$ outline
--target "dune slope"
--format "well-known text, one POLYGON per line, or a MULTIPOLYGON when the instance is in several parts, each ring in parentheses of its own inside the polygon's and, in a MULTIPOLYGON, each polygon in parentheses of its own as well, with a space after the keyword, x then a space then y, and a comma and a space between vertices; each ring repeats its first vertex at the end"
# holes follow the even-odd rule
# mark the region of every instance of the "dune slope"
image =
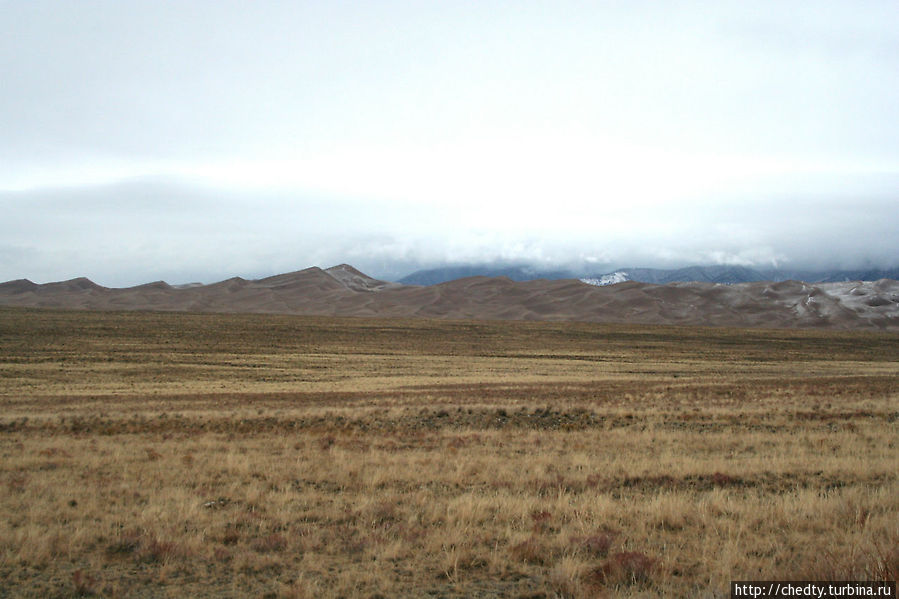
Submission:
POLYGON ((537 280, 517 282, 505 277, 468 277, 426 287, 379 281, 344 263, 325 270, 315 267, 251 281, 237 277, 207 285, 173 286, 161 281, 128 288, 105 288, 85 278, 37 285, 25 278, 0 284, 0 305, 70 309, 272 313, 343 316, 421 317, 455 319, 559 320, 594 322, 718 326, 899 330, 899 282, 891 280, 809 284, 797 281, 757 282, 729 285, 706 283, 672 283, 663 285, 629 282, 599 287, 572 280, 537 280))

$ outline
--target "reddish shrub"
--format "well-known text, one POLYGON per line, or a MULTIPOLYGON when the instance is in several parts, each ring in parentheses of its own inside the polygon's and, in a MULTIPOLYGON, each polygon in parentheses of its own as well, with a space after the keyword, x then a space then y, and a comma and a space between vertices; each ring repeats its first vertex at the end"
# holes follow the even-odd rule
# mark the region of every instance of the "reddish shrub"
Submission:
POLYGON ((396 503, 390 502, 385 502, 387 501, 376 504, 371 511, 371 517, 372 523, 374 526, 395 522, 399 520, 396 503))
POLYGON ((551 519, 551 513, 547 511, 533 511, 531 517, 535 523, 542 523, 547 521, 551 519))
POLYGON ((453 437, 448 443, 448 447, 451 449, 458 449, 464 447, 468 444, 466 439, 462 437, 453 437))
POLYGON ((79 569, 72 573, 72 579, 75 595, 79 597, 92 596, 96 594, 96 579, 92 576, 83 572, 83 570, 79 569))
POLYGON ((256 539, 251 543, 252 549, 260 553, 273 552, 279 552, 285 550, 287 546, 287 540, 284 536, 274 533, 264 537, 256 539))
POLYGON ((12 473, 9 478, 7 484, 10 492, 23 492, 27 486, 28 476, 22 473, 12 473))
POLYGON ((70 453, 64 449, 56 447, 50 447, 40 451, 39 454, 44 457, 62 457, 69 458, 73 456, 70 453))
POLYGON ((182 552, 180 548, 176 543, 169 541, 160 541, 154 537, 147 542, 142 544, 140 548, 139 555, 144 561, 154 563, 164 563, 182 556, 182 552))
POLYGON ((551 513, 547 511, 535 511, 530 515, 534 523, 533 530, 534 533, 538 533, 546 531, 549 526, 549 522, 552 517, 551 513))
POLYGON ((213 551, 214 556, 217 562, 227 562, 231 560, 232 556, 230 551, 224 548, 220 547, 216 547, 213 551))
POLYGON ((615 553, 599 567, 592 571, 588 576, 593 583, 604 585, 625 584, 635 584, 648 582, 655 564, 654 559, 640 552, 633 551, 615 553))
POLYGON ((713 485, 721 487, 734 485, 737 482, 735 478, 728 475, 719 472, 715 472, 711 477, 713 485))
POLYGON ((545 549, 541 544, 538 539, 532 537, 510 548, 511 555, 516 560, 534 564, 544 564, 548 562, 549 558, 545 549))
POLYGON ((874 553, 876 557, 873 571, 875 580, 886 581, 896 581, 899 576, 899 545, 894 545, 891 547, 877 548, 874 553))
POLYGON ((603 478, 600 474, 593 473, 587 476, 585 483, 588 488, 595 488, 602 482, 603 478))
POLYGON ((141 540, 139 531, 133 530, 121 533, 116 541, 110 544, 106 549, 107 555, 129 555, 134 553, 139 549, 141 540))
POLYGON ((601 532, 592 535, 577 537, 571 537, 570 542, 573 545, 596 557, 605 557, 609 552, 615 541, 616 533, 610 532, 601 532))

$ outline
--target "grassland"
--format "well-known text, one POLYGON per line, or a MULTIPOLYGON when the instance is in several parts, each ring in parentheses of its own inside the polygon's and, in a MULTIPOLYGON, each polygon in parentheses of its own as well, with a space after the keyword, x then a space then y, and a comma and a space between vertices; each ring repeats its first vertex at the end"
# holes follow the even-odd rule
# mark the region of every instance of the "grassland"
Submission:
POLYGON ((730 579, 896 579, 899 561, 899 337, 885 334, 616 326, 552 323, 337 319, 276 316, 74 312, 0 308, 0 597, 481 597, 724 596, 730 579))

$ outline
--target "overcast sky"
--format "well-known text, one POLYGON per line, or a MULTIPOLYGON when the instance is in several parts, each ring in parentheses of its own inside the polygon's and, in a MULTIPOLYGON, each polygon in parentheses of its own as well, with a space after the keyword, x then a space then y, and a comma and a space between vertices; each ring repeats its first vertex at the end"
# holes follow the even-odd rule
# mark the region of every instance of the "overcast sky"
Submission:
POLYGON ((40 282, 86 276, 106 286, 125 286, 154 280, 211 282, 235 275, 254 277, 347 261, 377 276, 397 277, 420 266, 498 260, 590 268, 728 263, 770 267, 889 267, 899 265, 899 4, 895 1, 753 1, 339 2, 0 0, 0 281, 24 277, 40 282))

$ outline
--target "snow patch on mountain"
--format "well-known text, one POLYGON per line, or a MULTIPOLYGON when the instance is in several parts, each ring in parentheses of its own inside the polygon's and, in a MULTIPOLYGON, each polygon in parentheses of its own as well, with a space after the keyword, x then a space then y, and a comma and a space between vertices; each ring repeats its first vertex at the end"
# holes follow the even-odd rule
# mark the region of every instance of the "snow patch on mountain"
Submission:
POLYGON ((616 272, 604 275, 598 278, 581 278, 580 281, 587 284, 597 286, 606 286, 625 282, 630 280, 628 273, 624 271, 616 271, 616 272))

